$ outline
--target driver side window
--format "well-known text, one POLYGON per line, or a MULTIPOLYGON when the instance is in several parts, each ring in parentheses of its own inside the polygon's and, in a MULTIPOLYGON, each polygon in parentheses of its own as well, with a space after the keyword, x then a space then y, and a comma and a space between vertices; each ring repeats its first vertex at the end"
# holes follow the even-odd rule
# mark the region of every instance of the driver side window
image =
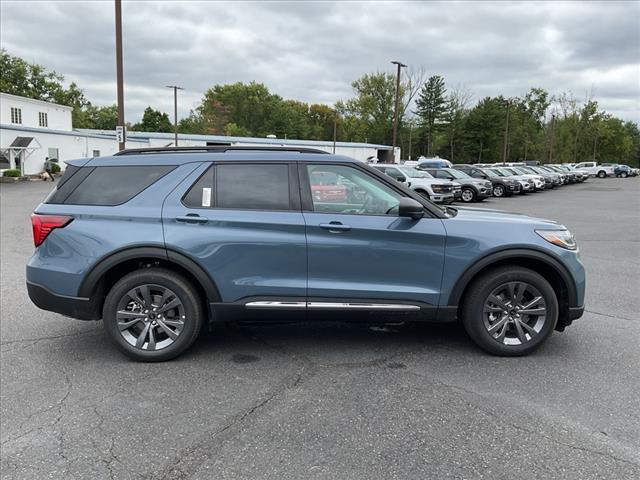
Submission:
POLYGON ((326 213, 372 215, 398 215, 398 207, 401 196, 382 182, 360 170, 346 165, 306 165, 307 169, 314 211, 318 213, 326 213))

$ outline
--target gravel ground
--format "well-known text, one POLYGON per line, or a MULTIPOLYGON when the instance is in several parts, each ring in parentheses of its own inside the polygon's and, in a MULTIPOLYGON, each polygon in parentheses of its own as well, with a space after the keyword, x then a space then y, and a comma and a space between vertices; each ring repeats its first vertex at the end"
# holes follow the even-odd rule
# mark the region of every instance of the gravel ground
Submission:
POLYGON ((640 237, 640 179, 595 179, 583 184, 515 198, 486 200, 481 206, 525 213, 561 221, 576 234, 588 273, 587 313, 564 333, 556 333, 536 354, 523 358, 495 358, 479 351, 456 325, 414 325, 372 329, 365 325, 325 323, 256 327, 218 327, 202 336, 188 354, 165 364, 138 364, 126 360, 109 342, 99 322, 80 322, 37 309, 27 298, 23 268, 33 249, 28 215, 52 185, 38 182, 1 185, 1 318, 0 322, 1 478, 100 478, 403 479, 446 478, 531 479, 640 479, 640 319, 640 237))

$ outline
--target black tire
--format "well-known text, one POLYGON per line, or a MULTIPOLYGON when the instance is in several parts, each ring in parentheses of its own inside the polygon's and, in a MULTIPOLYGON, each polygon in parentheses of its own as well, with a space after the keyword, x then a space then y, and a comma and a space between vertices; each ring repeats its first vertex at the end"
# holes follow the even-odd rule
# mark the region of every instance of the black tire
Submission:
POLYGON ((104 327, 114 343, 122 352, 133 360, 145 362, 157 362, 170 360, 181 354, 192 345, 200 332, 205 316, 202 300, 194 286, 183 276, 167 269, 159 268, 145 268, 130 273, 121 278, 111 289, 106 297, 103 309, 103 321, 104 327), (119 307, 131 290, 144 285, 158 286, 170 290, 181 303, 184 312, 182 329, 173 342, 165 347, 154 350, 145 350, 129 343, 120 332, 118 325, 117 314, 119 307))
POLYGON ((627 178, 628 176, 627 172, 623 172, 619 175, 623 178, 627 178))
POLYGON ((597 175, 600 178, 606 178, 607 175, 605 171, 602 170, 598 172, 597 175))
POLYGON ((426 191, 422 190, 416 190, 414 191, 428 200, 430 200, 430 196, 429 195, 426 191))
POLYGON ((465 203, 471 203, 477 201, 477 194, 475 190, 473 188, 469 187, 463 187, 462 189, 461 196, 461 200, 465 203), (467 197, 465 200, 465 196, 467 197))
POLYGON ((505 188, 503 185, 495 185, 493 188, 493 196, 498 197, 498 198, 501 197, 505 196, 506 189, 505 188))
POLYGON ((469 337, 482 349, 492 354, 502 356, 520 356, 529 354, 539 347, 552 333, 556 325, 558 316, 558 300, 552 287, 542 276, 531 270, 516 266, 497 267, 475 279, 468 289, 463 300, 462 312, 462 323, 469 337), (525 343, 518 345, 507 345, 494 338, 485 327, 484 312, 485 303, 492 291, 504 284, 515 281, 527 283, 537 289, 543 298, 546 305, 546 314, 544 322, 539 332, 532 338, 525 343))

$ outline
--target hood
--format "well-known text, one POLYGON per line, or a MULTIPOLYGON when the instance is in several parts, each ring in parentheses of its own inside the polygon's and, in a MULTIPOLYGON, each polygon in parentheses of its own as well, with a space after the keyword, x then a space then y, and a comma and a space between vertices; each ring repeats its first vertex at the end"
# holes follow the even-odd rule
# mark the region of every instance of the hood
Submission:
POLYGON ((430 178, 423 178, 417 177, 413 178, 408 176, 407 181, 413 185, 417 185, 421 184, 428 185, 452 185, 455 183, 449 180, 430 178))
POLYGON ((531 217, 523 214, 508 212, 492 209, 473 207, 456 207, 458 214, 456 218, 483 222, 504 223, 518 223, 531 225, 535 228, 544 228, 561 230, 566 228, 557 222, 550 220, 535 217, 531 217))
POLYGON ((511 175, 513 176, 505 177, 506 178, 511 178, 509 179, 519 180, 530 181, 531 179, 530 177, 523 175, 511 175))

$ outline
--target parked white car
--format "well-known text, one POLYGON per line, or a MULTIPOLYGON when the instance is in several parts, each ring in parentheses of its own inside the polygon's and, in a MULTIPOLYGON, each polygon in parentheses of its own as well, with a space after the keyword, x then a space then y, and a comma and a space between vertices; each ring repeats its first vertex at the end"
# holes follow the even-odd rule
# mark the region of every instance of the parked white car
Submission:
POLYGON ((371 164, 372 167, 391 177, 436 203, 450 203, 454 201, 454 188, 461 190, 461 186, 455 182, 437 179, 433 178, 429 173, 418 170, 412 167, 386 164, 371 164))
POLYGON ((604 178, 608 176, 614 176, 614 165, 598 165, 597 162, 580 162, 582 163, 575 164, 574 168, 581 171, 584 171, 590 174, 590 176, 597 176, 600 178, 604 178))
POLYGON ((531 174, 521 170, 517 167, 506 167, 502 169, 505 170, 521 177, 526 178, 532 181, 534 186, 534 191, 540 191, 545 189, 545 180, 543 176, 535 174, 531 174))

